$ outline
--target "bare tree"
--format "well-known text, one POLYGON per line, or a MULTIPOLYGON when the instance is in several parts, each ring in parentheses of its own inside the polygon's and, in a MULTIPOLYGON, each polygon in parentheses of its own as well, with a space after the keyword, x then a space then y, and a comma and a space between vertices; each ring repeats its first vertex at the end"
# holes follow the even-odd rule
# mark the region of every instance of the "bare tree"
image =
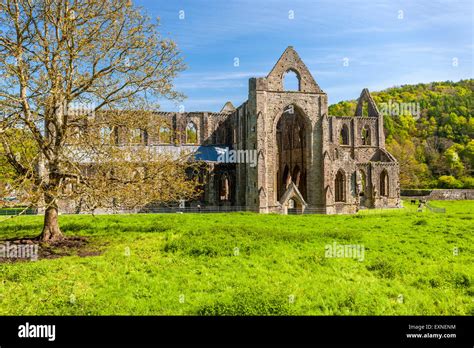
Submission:
POLYGON ((159 36, 157 21, 152 21, 128 0, 0 0, 0 106, 3 116, 0 125, 0 140, 3 154, 16 173, 12 187, 33 204, 43 204, 45 208, 44 226, 40 238, 44 241, 52 241, 63 238, 58 223, 58 202, 62 199, 79 199, 90 208, 118 204, 133 206, 157 199, 169 201, 195 193, 195 181, 186 178, 185 169, 189 164, 184 156, 173 156, 157 153, 144 146, 112 143, 104 139, 103 129, 108 128, 114 131, 149 127, 153 115, 144 111, 145 101, 163 97, 177 100, 182 96, 173 89, 172 80, 184 67, 175 43, 159 36))

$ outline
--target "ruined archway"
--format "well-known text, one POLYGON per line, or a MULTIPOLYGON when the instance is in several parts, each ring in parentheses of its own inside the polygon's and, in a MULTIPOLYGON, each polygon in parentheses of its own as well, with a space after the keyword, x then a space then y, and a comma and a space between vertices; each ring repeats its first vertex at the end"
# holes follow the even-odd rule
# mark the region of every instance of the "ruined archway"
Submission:
POLYGON ((385 169, 381 172, 380 177, 380 196, 383 197, 388 197, 389 195, 389 179, 387 171, 385 169))
POLYGON ((361 133, 361 141, 362 145, 367 145, 365 146, 371 145, 371 130, 369 125, 365 125, 362 130, 361 133))
POLYGON ((346 186, 345 173, 344 173, 341 168, 337 173, 335 179, 335 202, 345 202, 346 200, 346 186))
POLYGON ((349 131, 347 125, 343 124, 341 130, 340 129, 339 144, 342 145, 349 145, 349 131))

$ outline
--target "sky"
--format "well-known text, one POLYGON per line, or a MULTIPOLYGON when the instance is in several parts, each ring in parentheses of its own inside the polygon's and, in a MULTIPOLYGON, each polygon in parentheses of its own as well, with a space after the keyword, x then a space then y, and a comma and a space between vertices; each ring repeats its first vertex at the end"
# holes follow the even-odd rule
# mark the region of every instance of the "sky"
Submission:
POLYGON ((135 0, 151 18, 160 18, 160 34, 175 41, 188 68, 175 79, 175 88, 187 96, 183 102, 161 100, 161 109, 165 111, 178 111, 184 106, 184 111, 219 111, 226 102, 231 101, 236 107, 248 99, 248 79, 252 77, 263 77, 268 74, 287 46, 293 46, 309 69, 318 84, 328 95, 330 105, 345 100, 357 98, 364 87, 374 91, 400 85, 473 78, 474 74, 473 45, 473 32, 474 0, 436 0, 373 0, 367 1, 345 0, 135 0))

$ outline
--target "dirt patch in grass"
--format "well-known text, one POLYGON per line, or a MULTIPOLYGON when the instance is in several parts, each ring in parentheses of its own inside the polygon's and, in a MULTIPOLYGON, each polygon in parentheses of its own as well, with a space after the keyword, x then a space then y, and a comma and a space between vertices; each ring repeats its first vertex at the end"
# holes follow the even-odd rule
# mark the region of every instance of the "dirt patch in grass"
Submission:
POLYGON ((95 245, 91 245, 90 241, 85 237, 74 236, 72 237, 65 237, 58 241, 46 243, 39 241, 35 238, 20 238, 0 240, 0 263, 7 263, 27 261, 34 261, 44 259, 54 259, 67 256, 78 256, 82 257, 97 256, 102 254, 103 250, 101 250, 95 245))

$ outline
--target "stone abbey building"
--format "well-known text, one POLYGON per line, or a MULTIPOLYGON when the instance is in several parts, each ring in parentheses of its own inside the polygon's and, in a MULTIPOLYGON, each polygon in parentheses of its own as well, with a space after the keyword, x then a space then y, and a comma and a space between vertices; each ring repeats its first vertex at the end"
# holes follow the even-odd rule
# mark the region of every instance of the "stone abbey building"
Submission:
POLYGON ((342 117, 328 116, 328 97, 315 81, 305 65, 292 47, 288 47, 267 76, 249 79, 248 100, 235 109, 229 101, 220 112, 158 112, 159 116, 167 122, 156 136, 147 135, 143 137, 146 146, 154 146, 161 151, 181 151, 185 149, 193 151, 197 159, 207 163, 202 179, 204 191, 199 201, 185 203, 191 206, 208 207, 213 206, 239 207, 264 213, 353 213, 364 208, 394 208, 400 206, 399 171, 398 161, 385 149, 383 118, 366 88, 362 91, 355 114, 342 117), (299 86, 293 91, 284 90, 284 76, 289 72, 295 73, 299 86))

